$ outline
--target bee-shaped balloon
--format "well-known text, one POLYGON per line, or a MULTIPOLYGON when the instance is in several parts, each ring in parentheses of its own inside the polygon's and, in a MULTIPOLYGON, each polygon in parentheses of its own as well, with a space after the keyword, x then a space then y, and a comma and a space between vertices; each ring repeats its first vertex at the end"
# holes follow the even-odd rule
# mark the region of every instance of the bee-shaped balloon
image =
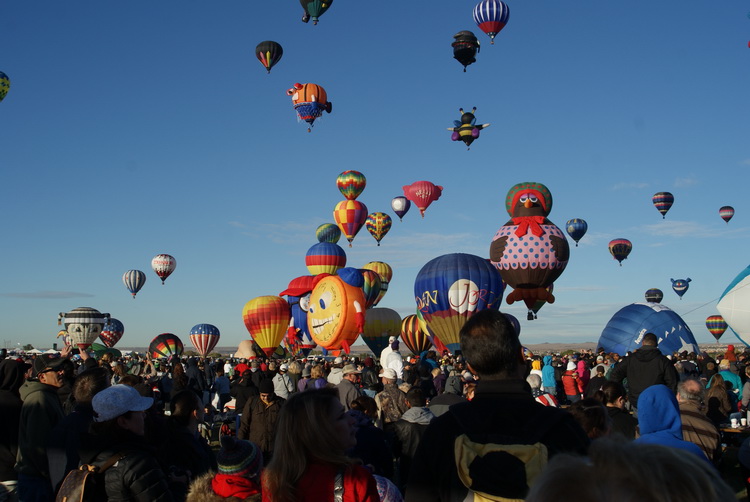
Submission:
POLYGON ((476 118, 474 114, 476 110, 475 106, 471 112, 465 112, 462 107, 458 110, 462 114, 460 121, 458 120, 454 121, 455 128, 447 128, 454 133, 451 136, 452 141, 462 140, 466 145, 468 150, 473 141, 479 137, 481 129, 491 126, 489 123, 476 125, 476 118))

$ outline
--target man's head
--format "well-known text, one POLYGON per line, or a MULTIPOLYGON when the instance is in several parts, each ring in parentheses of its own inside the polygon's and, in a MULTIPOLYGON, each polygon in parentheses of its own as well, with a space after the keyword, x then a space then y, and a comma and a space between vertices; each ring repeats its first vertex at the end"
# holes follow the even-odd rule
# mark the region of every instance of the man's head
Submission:
POLYGON ((344 366, 342 371, 344 379, 348 380, 353 383, 357 381, 361 373, 354 364, 349 364, 344 366))
POLYGON ((391 368, 387 368, 380 371, 379 375, 381 378, 384 384, 394 384, 397 379, 397 375, 395 370, 391 368))
POLYGON ((33 376, 41 383, 58 388, 64 386, 64 381, 62 377, 65 359, 58 357, 47 355, 38 355, 33 362, 33 376))
POLYGON ((189 389, 185 389, 175 394, 170 403, 171 418, 181 425, 197 429, 197 424, 203 421, 205 412, 202 401, 195 392, 189 389))
POLYGON ((679 403, 694 402, 701 404, 704 402, 705 396, 705 389, 702 382, 694 378, 689 378, 678 383, 677 390, 677 399, 679 403))
POLYGON ((261 400, 265 403, 270 403, 274 396, 274 387, 273 382, 269 379, 265 379, 260 382, 259 387, 259 396, 261 400))
POLYGON ((486 309, 474 314, 462 327, 459 334, 462 353, 473 372, 477 374, 484 379, 495 379, 520 377, 520 370, 525 368, 522 349, 517 333, 506 316, 498 311, 486 309))
POLYGON ((655 347, 658 345, 658 341, 656 335, 652 333, 646 333, 643 338, 642 345, 643 346, 648 346, 655 347))
POLYGON ((421 388, 417 387, 412 387, 406 394, 406 398, 409 408, 421 408, 426 406, 427 402, 424 393, 421 388))

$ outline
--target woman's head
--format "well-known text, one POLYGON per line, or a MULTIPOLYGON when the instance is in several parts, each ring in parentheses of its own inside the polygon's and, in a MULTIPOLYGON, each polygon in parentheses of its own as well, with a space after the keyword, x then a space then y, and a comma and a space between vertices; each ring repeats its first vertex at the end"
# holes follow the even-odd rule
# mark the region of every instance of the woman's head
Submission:
POLYGON ((153 403, 153 398, 141 396, 135 388, 126 385, 118 384, 102 390, 92 397, 92 406, 95 412, 94 423, 109 423, 123 430, 129 431, 142 437, 145 433, 145 416, 143 412, 151 407, 153 403))
POLYGON ((621 383, 609 381, 603 384, 597 394, 596 398, 607 406, 622 408, 624 405, 626 393, 624 386, 621 383))
POLYGON ((325 374, 323 365, 317 364, 317 365, 311 367, 311 378, 315 379, 320 378, 325 378, 325 374))
POLYGON ((605 407, 599 400, 592 398, 588 398, 575 402, 567 409, 585 432, 590 439, 595 439, 609 434, 612 426, 611 419, 605 407))

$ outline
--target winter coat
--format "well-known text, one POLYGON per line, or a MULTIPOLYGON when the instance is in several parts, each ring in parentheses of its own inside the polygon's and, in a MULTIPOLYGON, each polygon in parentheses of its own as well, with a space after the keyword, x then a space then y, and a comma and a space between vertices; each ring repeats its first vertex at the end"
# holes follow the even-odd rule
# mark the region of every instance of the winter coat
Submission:
POLYGON ((343 379, 337 386, 338 393, 340 401, 345 411, 349 411, 351 403, 361 395, 356 385, 347 379, 343 379))
POLYGON ((343 378, 343 368, 333 367, 330 372, 327 378, 328 383, 335 385, 339 384, 343 378))
POLYGON ((429 408, 435 416, 439 416, 445 413, 451 405, 467 401, 462 395, 462 385, 460 377, 456 376, 450 376, 446 381, 445 391, 431 400, 429 404, 429 408))
POLYGON ((428 425, 435 417, 433 413, 427 408, 412 407, 404 413, 400 419, 396 422, 394 427, 396 438, 394 446, 394 455, 400 459, 399 464, 399 473, 400 487, 403 491, 409 476, 413 459, 420 442, 428 425))
POLYGON ((620 383, 627 377, 628 397, 631 404, 637 407, 638 397, 649 386, 657 384, 664 384, 675 394, 679 376, 671 361, 664 356, 656 346, 643 346, 632 354, 619 362, 610 375, 610 380, 620 383))
POLYGON ((20 417, 23 403, 19 394, 19 389, 23 383, 24 379, 25 366, 17 361, 10 359, 5 359, 0 364, 0 414, 0 481, 17 480, 17 474, 14 469, 18 447, 18 438, 20 417))
POLYGON ((187 502, 259 502, 261 499, 260 486, 258 493, 245 498, 231 497, 223 497, 215 493, 212 488, 212 482, 215 472, 208 472, 194 480, 190 486, 186 501, 187 502))
POLYGON ((611 406, 607 406, 606 409, 612 421, 612 425, 611 434, 620 434, 629 440, 635 439, 635 435, 638 424, 637 419, 633 417, 630 413, 618 407, 611 406))
POLYGON ((296 388, 295 384, 289 376, 285 373, 278 373, 272 379, 274 387, 274 393, 278 396, 284 399, 288 399, 289 395, 295 392, 296 388))
POLYGON ((261 448, 265 462, 270 460, 273 450, 277 424, 281 408, 285 402, 285 400, 274 395, 271 401, 268 405, 261 400, 260 397, 251 397, 246 404, 243 410, 239 431, 237 435, 239 439, 245 439, 253 442, 261 448))
POLYGON ((255 396, 259 396, 259 390, 253 382, 251 377, 250 376, 244 377, 232 383, 230 387, 230 395, 236 399, 235 406, 235 410, 237 413, 241 413, 249 398, 255 396))
MULTIPOLYGON (((338 469, 333 465, 318 463, 308 464, 307 469, 296 485, 297 502, 330 502, 334 500, 334 482, 338 469)), ((376 482, 372 474, 364 467, 357 465, 352 465, 345 470, 343 476, 343 502, 380 502, 376 482)), ((265 502, 272 502, 272 495, 264 491, 261 499, 265 502)))
POLYGON ((566 396, 574 396, 582 394, 584 389, 581 381, 578 376, 577 371, 573 370, 566 370, 563 374, 562 378, 562 382, 564 390, 566 396))
POLYGON ((64 417, 62 407, 57 392, 57 388, 37 381, 26 381, 19 390, 23 404, 20 417, 18 455, 15 469, 20 474, 45 478, 49 479, 49 469, 46 449, 50 439, 53 428, 64 417))
POLYGON ((555 378, 555 370, 552 364, 552 356, 547 355, 543 357, 542 378, 542 387, 555 388, 557 384, 555 378))
POLYGON ((172 469, 183 471, 189 471, 192 478, 202 475, 211 470, 216 470, 217 466, 215 455, 205 440, 192 432, 185 426, 180 424, 173 418, 168 418, 160 438, 157 458, 167 473, 172 469))
POLYGON ((392 478, 393 474, 393 457, 391 449, 387 441, 385 432, 381 429, 376 427, 370 418, 362 412, 358 410, 350 410, 346 413, 353 418, 355 422, 356 432, 356 446, 346 454, 353 458, 359 458, 364 466, 372 466, 374 469, 374 474, 392 478))
POLYGON ((53 488, 57 489, 69 471, 77 468, 80 463, 79 447, 81 435, 87 433, 94 418, 94 412, 91 404, 78 403, 70 414, 64 417, 53 429, 47 449, 50 477, 53 488))

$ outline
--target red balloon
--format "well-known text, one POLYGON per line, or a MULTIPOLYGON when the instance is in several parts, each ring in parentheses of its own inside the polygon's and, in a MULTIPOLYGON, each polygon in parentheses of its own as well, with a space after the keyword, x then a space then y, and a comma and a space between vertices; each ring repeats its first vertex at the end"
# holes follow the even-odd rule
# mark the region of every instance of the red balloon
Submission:
POLYGON ((409 185, 403 186, 404 196, 416 204, 423 218, 424 218, 424 213, 428 206, 434 201, 438 200, 442 193, 443 187, 435 185, 428 181, 418 181, 409 185))

